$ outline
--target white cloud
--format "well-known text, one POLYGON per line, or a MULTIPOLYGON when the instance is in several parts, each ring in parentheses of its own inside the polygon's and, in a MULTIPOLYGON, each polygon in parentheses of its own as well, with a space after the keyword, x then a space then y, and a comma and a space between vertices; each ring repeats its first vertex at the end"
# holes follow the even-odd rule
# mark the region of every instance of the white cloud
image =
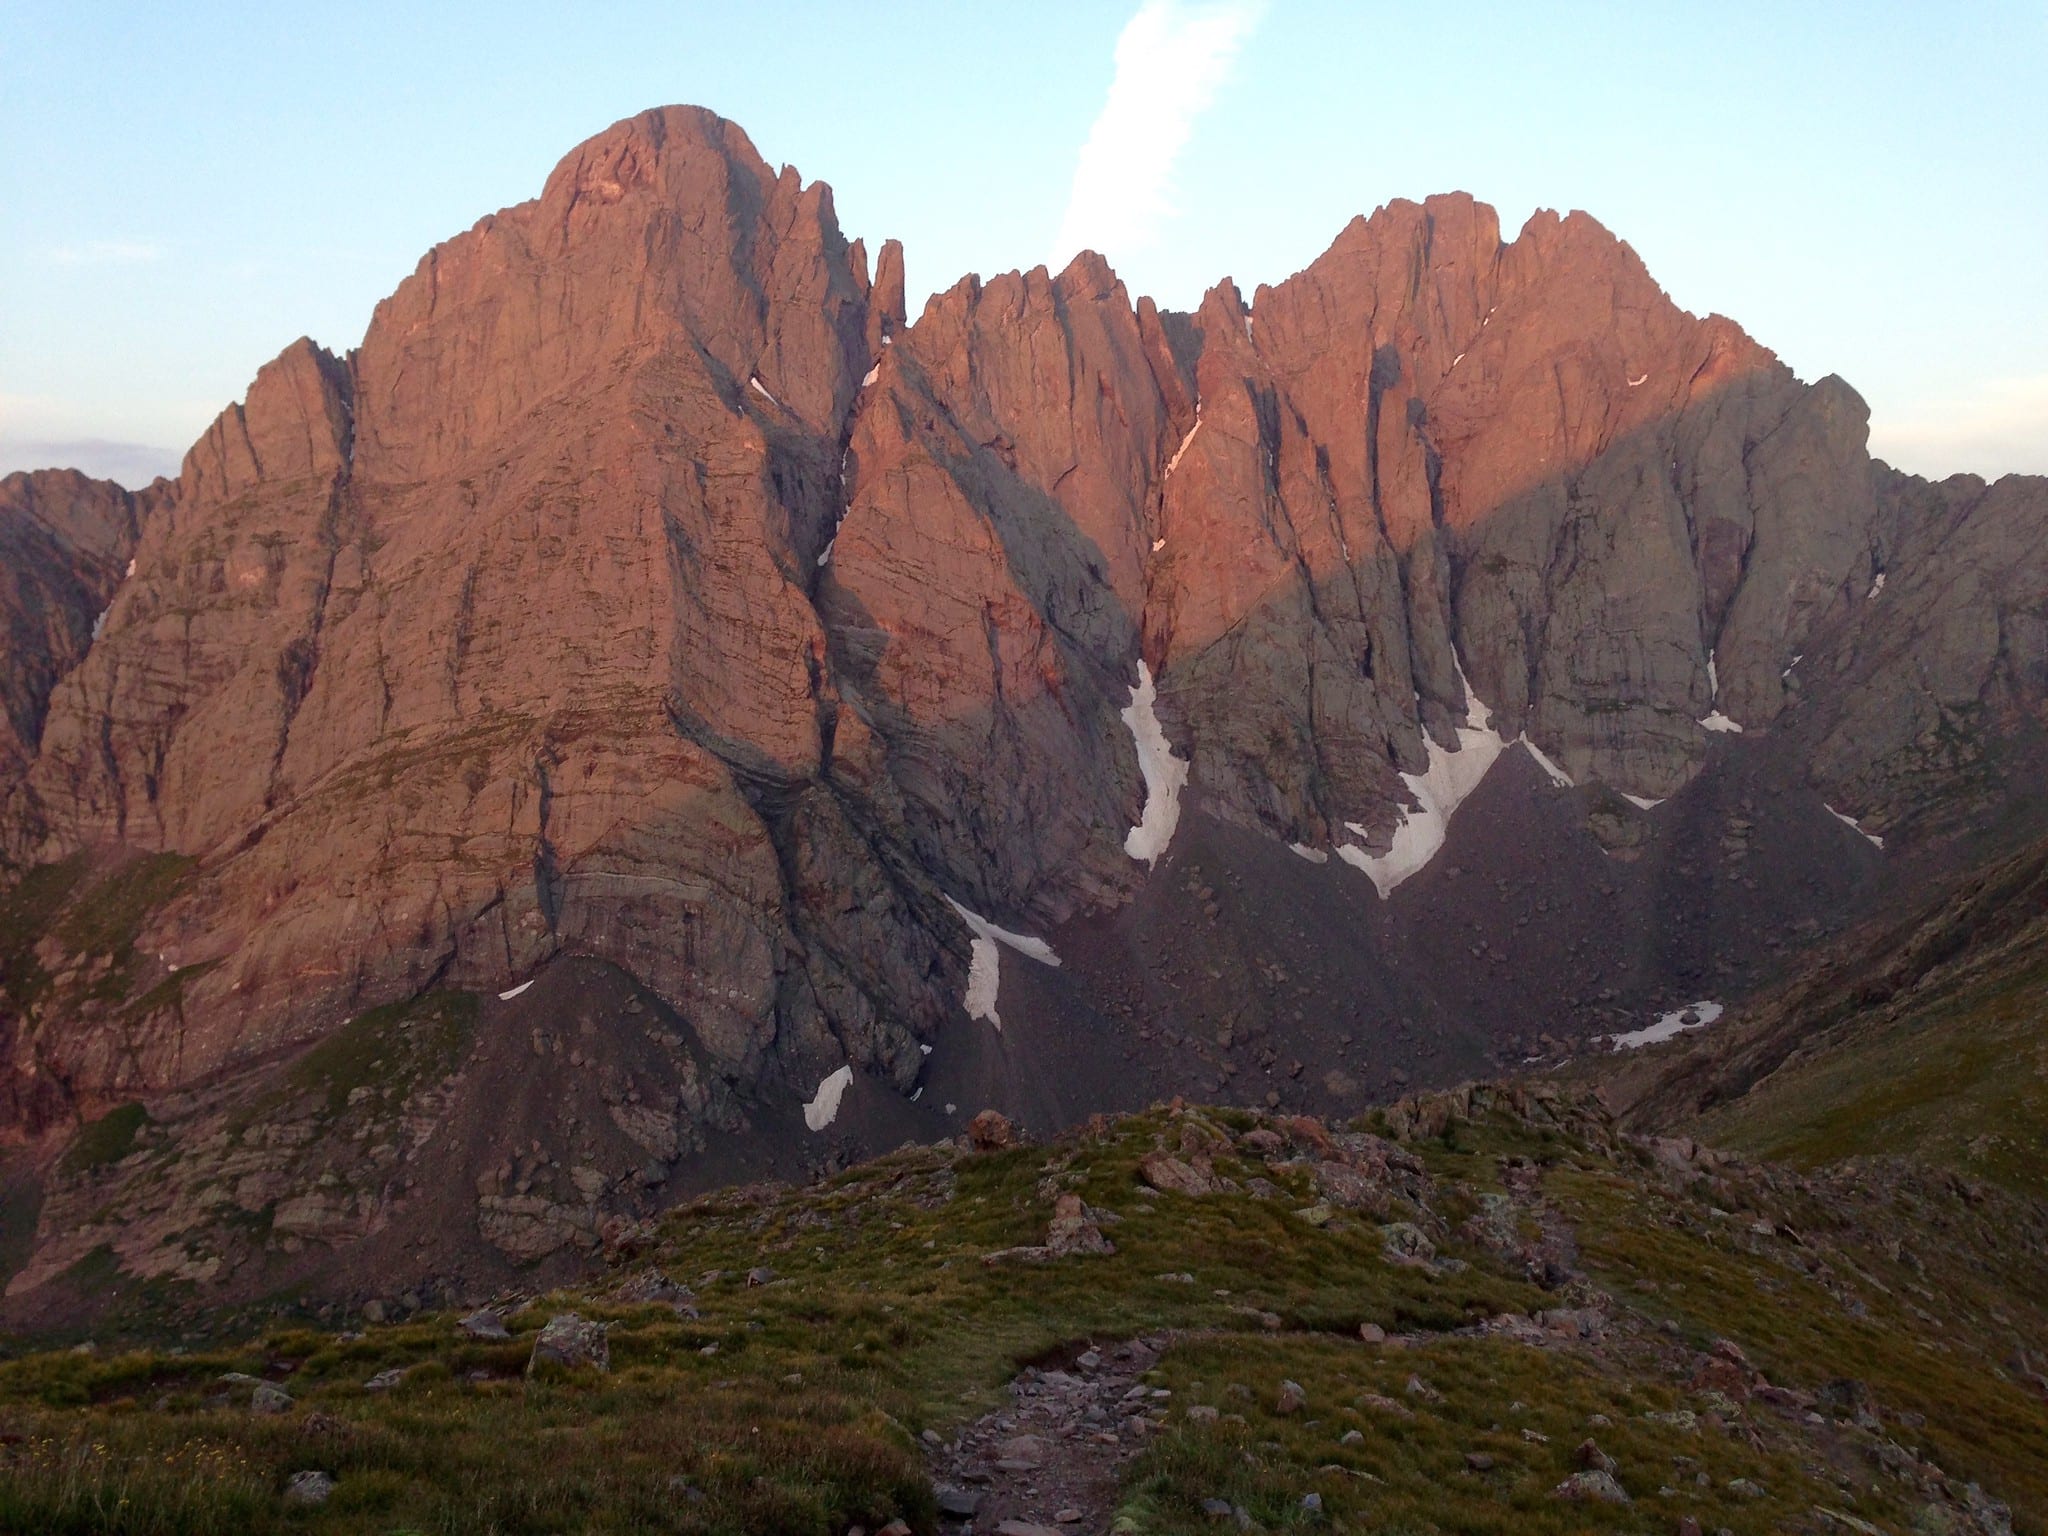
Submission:
POLYGON ((1146 0, 1118 36, 1111 89, 1079 157, 1069 199, 1051 257, 1055 271, 1084 246, 1120 258, 1151 243, 1173 210, 1170 197, 1172 171, 1199 115, 1210 104, 1265 9, 1265 0, 1230 0, 1193 6, 1178 0, 1146 0))
POLYGON ((1898 410, 1874 409, 1871 436, 1871 453, 1911 472, 1937 478, 1959 472, 1972 472, 1991 478, 2007 473, 2048 473, 2048 374, 1990 379, 1966 395, 1918 402, 1898 410))
POLYGON ((43 253, 46 260, 57 265, 132 265, 158 261, 165 255, 164 246, 150 241, 118 240, 95 240, 77 244, 48 247, 43 253))

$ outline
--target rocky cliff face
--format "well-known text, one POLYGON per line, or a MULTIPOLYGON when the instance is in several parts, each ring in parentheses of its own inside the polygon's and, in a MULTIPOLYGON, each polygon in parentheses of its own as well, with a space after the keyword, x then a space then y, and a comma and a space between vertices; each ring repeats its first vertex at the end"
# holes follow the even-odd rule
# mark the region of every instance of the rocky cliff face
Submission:
MULTIPOLYGON (((1131 297, 1101 258, 954 286, 907 324, 900 249, 845 239, 826 186, 770 169, 733 124, 671 108, 624 121, 570 154, 541 193, 430 252, 345 358, 295 342, 193 448, 176 483, 138 498, 70 476, 5 482, 9 643, 0 843, 16 864, 66 872, 12 901, 17 944, 0 1009, 10 1136, 32 1138, 129 1099, 235 1094, 357 1013, 434 989, 507 991, 569 956, 615 966, 680 1045, 614 1097, 649 1109, 656 1189, 692 1147, 766 1125, 846 1064, 862 1091, 915 1103, 962 1031, 1055 1016, 1138 1059, 1183 1001, 1122 999, 1090 934, 1148 935, 1145 894, 1191 837, 1232 876, 1283 853, 1244 932, 1295 943, 1303 910, 1335 903, 1381 1020, 1409 1040, 1448 1007, 1426 974, 1402 982, 1401 883, 1427 866, 1497 758, 1557 802, 1519 818, 1531 899, 1579 913, 1557 931, 1574 952, 1615 925, 1539 872, 1643 864, 1665 893, 1718 879, 1686 850, 1727 848, 1719 823, 1658 829, 1650 808, 1708 774, 1751 834, 1757 793, 1803 795, 1818 838, 1839 833, 1822 802, 1909 847, 1936 847, 2023 799, 2048 691, 2042 482, 1912 482, 1869 463, 1862 401, 1839 379, 1806 386, 1730 322, 1677 310, 1629 249, 1584 215, 1540 215, 1507 243, 1490 208, 1456 195, 1356 219, 1309 269, 1246 300, 1226 281, 1186 315, 1131 297), (83 919, 144 853, 162 889, 111 926, 83 919)), ((1675 986, 1670 903, 1650 898, 1594 1010, 1675 986)), ((1220 1033, 1282 1066, 1301 1002, 1256 989, 1220 1033)), ((1839 897, 1830 854, 1799 865, 1801 913, 1839 897)), ((1030 1072, 991 1034, 984 1096, 1030 1072)), ((1209 921, 1220 905, 1204 874, 1188 886, 1209 921)), ((480 1028, 523 1029, 510 998, 480 1028)), ((448 1166, 498 1166, 479 1141, 448 1166)))
POLYGON ((126 573, 142 522, 161 497, 156 488, 135 496, 108 482, 96 481, 70 470, 12 474, 0 480, 0 798, 15 788, 34 761, 53 689, 81 661, 101 631, 107 610, 126 573))

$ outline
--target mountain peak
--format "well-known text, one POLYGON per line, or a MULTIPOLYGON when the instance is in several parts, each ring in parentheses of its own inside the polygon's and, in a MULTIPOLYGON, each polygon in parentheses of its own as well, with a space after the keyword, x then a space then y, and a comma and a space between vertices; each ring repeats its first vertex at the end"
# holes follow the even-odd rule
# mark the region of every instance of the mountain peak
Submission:
MULTIPOLYGON (((906 326, 902 246, 848 241, 824 184, 770 168, 733 123, 681 106, 628 117, 569 153, 541 191, 429 251, 344 359, 301 339, 264 368, 158 493, 5 482, 140 533, 87 549, 24 533, 0 582, 12 746, 0 741, 0 849, 64 889, 0 1000, 0 1134, 35 1140, 130 1099, 160 1109, 181 1172, 134 1194, 136 1231, 169 1221, 251 1287, 283 1279, 298 1254, 198 1203, 205 1188, 270 1189, 279 1243, 453 1244, 478 1265, 534 1262, 738 1165, 800 1172, 831 1149, 955 1133, 951 1105, 992 1103, 1051 1123, 1186 1092, 1349 1113, 1400 1088, 1619 1033, 1706 989, 1733 995, 1782 964, 1786 936, 1870 908, 2035 795, 2044 512, 2038 488, 1930 487, 1872 473, 1860 400, 1834 379, 1807 387, 1731 322, 1680 311, 1627 246, 1585 215, 1540 214, 1504 244, 1495 211, 1464 193, 1386 204, 1252 302, 1227 278, 1189 316, 1132 297, 1102 255, 953 285, 906 326), (315 1112, 283 1064, 338 1037, 418 1068, 401 1093, 315 1112), (257 1182, 222 1168, 223 1106, 283 1117, 257 1182), (433 1215, 395 1195, 401 1141, 417 1177, 464 1200, 433 1215)), ((88 1180, 48 1207, 128 1210, 88 1180)))

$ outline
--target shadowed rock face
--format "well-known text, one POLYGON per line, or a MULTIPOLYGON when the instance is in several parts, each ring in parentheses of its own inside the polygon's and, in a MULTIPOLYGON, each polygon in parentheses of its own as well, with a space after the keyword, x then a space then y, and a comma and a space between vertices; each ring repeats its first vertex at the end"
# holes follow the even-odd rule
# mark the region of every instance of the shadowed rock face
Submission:
POLYGON ((53 688, 86 654, 121 583, 135 548, 139 524, 160 497, 155 489, 135 496, 110 482, 93 480, 70 469, 11 474, 0 480, 0 798, 17 785, 36 756, 53 688))
MULTIPOLYGON (((1862 401, 1836 378, 1806 386, 1728 320, 1678 311, 1626 247, 1584 214, 1542 214, 1504 244, 1493 211, 1461 195, 1392 204, 1351 224, 1310 268, 1246 301, 1225 281, 1190 315, 1133 300, 1100 257, 952 287, 906 325, 901 248, 846 241, 825 186, 767 166, 735 125, 676 107, 625 120, 571 153, 541 192, 428 253, 345 358, 295 342, 193 448, 176 483, 137 497, 65 474, 0 482, 7 657, 0 846, 18 865, 155 850, 194 858, 174 898, 147 917, 121 1022, 91 1006, 3 1005, 22 1134, 117 1100, 221 1082, 302 1047, 356 1012, 436 986, 496 990, 567 954, 614 963, 670 1009, 720 1090, 801 1100, 841 1062, 907 1096, 940 1027, 959 1023, 974 937, 947 901, 1033 934, 1122 909, 1148 875, 1123 849, 1146 795, 1124 710, 1145 661, 1171 748, 1192 764, 1187 796, 1214 824, 1316 853, 1380 854, 1478 700, 1575 778, 1654 801, 1765 736, 1778 774, 1894 836, 1978 826, 2011 796, 2010 742, 2039 731, 2047 675, 2042 481, 1920 483, 1871 466, 1862 401), (1944 810, 1961 774, 1974 796, 1962 821, 1944 810)), ((1623 856, 1629 842, 1606 795, 1594 823, 1623 856)))

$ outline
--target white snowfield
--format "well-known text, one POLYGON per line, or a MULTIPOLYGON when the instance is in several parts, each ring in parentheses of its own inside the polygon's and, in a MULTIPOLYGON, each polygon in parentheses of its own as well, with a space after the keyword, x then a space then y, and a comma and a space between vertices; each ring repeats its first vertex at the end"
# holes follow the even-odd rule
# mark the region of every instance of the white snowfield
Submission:
POLYGON ((1198 406, 1196 423, 1187 432, 1166 467, 1165 474, 1170 476, 1181 461, 1183 456, 1199 432, 1202 423, 1198 406))
POLYGON ((771 404, 779 406, 779 402, 762 383, 757 375, 755 377, 750 377, 750 387, 771 404))
POLYGON ((534 980, 531 979, 506 991, 500 992, 498 996, 500 1001, 510 1001, 520 996, 534 985, 534 980))
POLYGON ((1717 709, 1697 722, 1707 731, 1720 733, 1742 733, 1743 726, 1717 709))
MULTIPOLYGON (((1447 752, 1424 733, 1430 763, 1422 775, 1401 775, 1420 809, 1404 810, 1390 850, 1377 856, 1354 844, 1339 844, 1335 850, 1339 858, 1368 874, 1383 900, 1403 881, 1426 865, 1444 843, 1450 818, 1509 747, 1520 745, 1553 785, 1561 790, 1575 787, 1572 777, 1523 733, 1511 741, 1496 731, 1490 710, 1471 687, 1458 661, 1458 676, 1469 703, 1466 723, 1458 729, 1459 747, 1447 752)), ((1363 840, 1369 830, 1358 822, 1345 822, 1346 831, 1363 840)), ((1297 844, 1292 850, 1306 858, 1317 858, 1314 851, 1297 844)))
POLYGON ((1574 782, 1567 772, 1539 748, 1523 733, 1517 739, 1519 744, 1525 748, 1537 765, 1557 788, 1574 788, 1574 782))
POLYGON ((864 376, 861 382, 861 388, 871 387, 878 380, 880 365, 878 361, 864 376))
POLYGON ((827 543, 817 558, 815 563, 817 568, 824 568, 829 564, 836 542, 836 534, 827 543))
POLYGON ((1866 600, 1873 599, 1882 593, 1886 584, 1886 573, 1879 571, 1875 576, 1871 585, 1866 594, 1866 600))
POLYGON ((1146 787, 1146 797, 1139 824, 1128 832, 1124 845, 1128 856, 1151 865, 1166 851, 1178 823, 1180 791, 1187 781, 1189 762, 1174 755, 1155 713, 1156 689, 1147 664, 1139 660, 1139 682, 1131 691, 1131 704, 1119 713, 1132 735, 1146 787))
POLYGON ((1383 900, 1404 881, 1424 868, 1444 843, 1451 816, 1480 783, 1509 744, 1493 729, 1491 713, 1466 681, 1460 661, 1457 674, 1468 701, 1467 721, 1457 729, 1458 748, 1448 752, 1424 732, 1428 763, 1424 773, 1401 775, 1418 806, 1403 811, 1389 850, 1376 856, 1351 843, 1338 846, 1338 857, 1367 873, 1383 900))
POLYGON ((1642 797, 1623 791, 1621 796, 1637 808, 1644 811, 1653 810, 1664 802, 1663 798, 1652 798, 1642 797))
POLYGON ((1710 702, 1718 701, 1718 683, 1717 652, 1710 650, 1706 663, 1710 688, 1710 702))
POLYGON ((810 1131, 819 1132, 830 1126, 836 1118, 843 1095, 852 1082, 852 1069, 850 1065, 842 1065, 819 1082, 815 1096, 803 1107, 804 1122, 810 1131))
POLYGON ((971 1018, 986 1019, 999 1030, 1002 1026, 997 1007, 1000 978, 1000 945, 1005 945, 1030 958, 1054 967, 1061 965, 1059 958, 1043 940, 1014 933, 997 927, 948 896, 948 902, 974 935, 971 951, 970 972, 962 1006, 971 1018))
POLYGON ((1289 845, 1291 851, 1300 857, 1314 864, 1324 864, 1328 862, 1328 854, 1322 850, 1297 842, 1289 845))
POLYGON ((1614 1051, 1635 1049, 1669 1040, 1681 1033, 1706 1027, 1719 1019, 1725 1011, 1723 1005, 1715 1001, 1703 1000, 1663 1015, 1654 1023, 1639 1030, 1607 1036, 1614 1051), (1693 1015, 1691 1023, 1685 1019, 1688 1013, 1693 1015))
POLYGON ((1830 815, 1850 828, 1866 840, 1875 848, 1881 851, 1884 846, 1884 840, 1881 836, 1871 833, 1864 828, 1857 819, 1838 810, 1824 802, 1824 807, 1830 815))

